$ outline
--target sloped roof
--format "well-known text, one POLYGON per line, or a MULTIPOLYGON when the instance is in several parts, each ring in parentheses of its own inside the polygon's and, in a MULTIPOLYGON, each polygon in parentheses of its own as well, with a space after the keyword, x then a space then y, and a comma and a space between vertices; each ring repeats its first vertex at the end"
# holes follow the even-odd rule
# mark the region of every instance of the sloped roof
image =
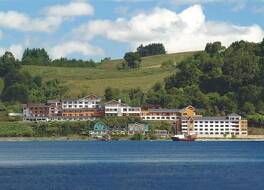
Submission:
POLYGON ((111 100, 107 102, 106 101, 105 105, 119 105, 122 106, 120 105, 124 106, 128 106, 128 105, 120 102, 116 100, 111 100))
POLYGON ((182 110, 180 109, 165 109, 162 108, 158 109, 150 109, 147 111, 152 112, 179 112, 182 110))
POLYGON ((241 116, 235 113, 232 113, 227 116, 236 117, 241 117, 241 116))

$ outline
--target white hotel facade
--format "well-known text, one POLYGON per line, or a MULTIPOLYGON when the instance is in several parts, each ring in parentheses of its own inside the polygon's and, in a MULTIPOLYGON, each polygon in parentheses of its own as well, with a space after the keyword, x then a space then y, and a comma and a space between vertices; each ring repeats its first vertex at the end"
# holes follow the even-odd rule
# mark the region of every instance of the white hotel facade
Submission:
POLYGON ((120 117, 125 116, 140 117, 141 111, 141 107, 133 107, 126 105, 128 104, 121 103, 121 100, 116 101, 115 99, 104 104, 105 110, 105 116, 116 116, 120 117))
POLYGON ((100 97, 93 95, 91 95, 86 97, 78 99, 74 99, 62 100, 62 109, 79 109, 96 108, 100 105, 101 99, 100 97))
POLYGON ((231 114, 224 117, 182 117, 178 120, 180 120, 180 128, 182 133, 192 134, 196 134, 201 137, 204 136, 221 136, 226 135, 233 136, 231 135, 238 136, 244 136, 248 135, 247 128, 247 120, 243 120, 240 115, 235 114, 231 114))

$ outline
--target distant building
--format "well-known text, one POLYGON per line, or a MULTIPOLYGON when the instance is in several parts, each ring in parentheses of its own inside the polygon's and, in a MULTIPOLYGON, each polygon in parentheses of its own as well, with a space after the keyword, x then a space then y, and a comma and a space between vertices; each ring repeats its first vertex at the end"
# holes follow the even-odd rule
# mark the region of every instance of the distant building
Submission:
POLYGON ((48 121, 49 119, 49 106, 45 104, 24 104, 23 107, 23 120, 26 121, 36 121, 34 122, 41 121, 48 121))
POLYGON ((141 134, 145 135, 148 131, 149 133, 149 128, 147 124, 143 123, 129 123, 128 126, 128 131, 127 129, 128 135, 141 134))
POLYGON ((108 102, 104 104, 105 108, 105 116, 116 116, 120 117, 123 116, 136 117, 140 117, 141 109, 141 107, 134 107, 128 106, 128 105, 121 102, 121 100, 117 101, 115 100, 113 100, 108 102))
POLYGON ((181 109, 153 109, 143 110, 141 113, 141 118, 144 120, 168 120, 175 121, 178 117, 185 116, 194 116, 196 115, 195 110, 195 108, 191 106, 188 106, 188 107, 181 109))
POLYGON ((167 130, 154 130, 156 136, 158 136, 160 138, 166 138, 170 135, 169 134, 167 130))
POLYGON ((109 134, 109 130, 107 126, 103 123, 101 122, 99 122, 95 124, 94 127, 93 131, 90 131, 90 135, 94 136, 95 137, 102 137, 109 134))
POLYGON ((49 100, 48 99, 47 104, 49 107, 49 117, 57 117, 61 116, 61 113, 62 105, 60 100, 49 100))
POLYGON ((62 116, 63 120, 95 120, 96 118, 100 118, 104 116, 104 110, 100 108, 83 108, 81 109, 79 108, 75 109, 64 109, 60 112, 62 112, 62 116))
POLYGON ((226 116, 220 117, 188 117, 183 116, 178 119, 178 125, 181 125, 177 128, 180 129, 181 133, 196 134, 199 136, 209 136, 207 135, 213 136, 234 135, 238 135, 243 136, 248 134, 247 129, 247 120, 243 120, 240 115, 235 114, 231 114, 226 116))
POLYGON ((125 135, 127 131, 126 128, 118 126, 112 126, 114 127, 110 127, 110 133, 113 135, 125 135))
POLYGON ((92 108, 96 108, 100 106, 101 98, 97 96, 93 95, 90 95, 83 98, 77 99, 68 99, 62 100, 62 109, 75 109, 92 108))

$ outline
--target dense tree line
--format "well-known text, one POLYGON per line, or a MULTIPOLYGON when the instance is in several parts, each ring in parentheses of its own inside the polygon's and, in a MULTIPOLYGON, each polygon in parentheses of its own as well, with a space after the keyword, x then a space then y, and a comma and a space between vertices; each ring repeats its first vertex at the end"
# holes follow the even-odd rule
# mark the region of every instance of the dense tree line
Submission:
POLYGON ((143 57, 157 55, 161 55, 166 53, 166 51, 164 45, 161 43, 152 43, 145 46, 141 45, 137 48, 137 54, 138 52, 140 56, 143 57))
POLYGON ((79 59, 80 60, 73 59, 63 58, 52 60, 50 58, 47 52, 44 48, 40 49, 39 48, 36 48, 32 49, 26 49, 23 54, 22 59, 22 64, 25 65, 39 65, 43 66, 70 67, 94 67, 97 65, 96 64, 92 59, 87 61, 79 59))
POLYGON ((264 40, 260 43, 253 43, 242 41, 234 42, 227 48, 223 46, 220 42, 208 43, 204 51, 197 53, 191 57, 179 63, 176 68, 175 74, 165 79, 164 82, 155 84, 152 89, 145 93, 138 89, 133 89, 121 92, 116 89, 107 88, 106 93, 106 98, 112 98, 121 97, 124 101, 133 105, 142 104, 148 104, 157 105, 161 107, 174 108, 178 108, 190 105, 195 106, 201 114, 212 115, 223 115, 234 112, 244 115, 264 114, 264 40))
POLYGON ((142 60, 141 58, 143 57, 157 55, 161 55, 166 53, 166 51, 164 45, 161 43, 153 43, 145 46, 141 45, 138 47, 136 52, 129 52, 125 53, 124 57, 124 61, 121 64, 117 65, 117 69, 121 70, 122 69, 132 69, 139 68, 142 60))
POLYGON ((10 103, 13 102, 27 103, 30 102, 44 102, 49 99, 57 98, 62 97, 67 89, 57 80, 52 80, 43 82, 41 77, 37 76, 33 76, 26 72, 21 70, 21 62, 15 59, 11 52, 7 52, 2 56, 0 58, 0 77, 3 82, 1 89, 0 96, 1 101, 10 103))

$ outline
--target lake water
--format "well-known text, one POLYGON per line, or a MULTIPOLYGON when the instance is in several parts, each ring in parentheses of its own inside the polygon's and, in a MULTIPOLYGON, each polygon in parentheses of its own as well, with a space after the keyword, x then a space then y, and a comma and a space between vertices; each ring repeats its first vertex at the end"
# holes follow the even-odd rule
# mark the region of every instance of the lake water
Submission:
POLYGON ((134 190, 177 189, 186 190, 190 189, 199 190, 264 190, 264 142, 146 142, 118 141, 116 142, 0 142, 0 190, 81 190, 134 190))

